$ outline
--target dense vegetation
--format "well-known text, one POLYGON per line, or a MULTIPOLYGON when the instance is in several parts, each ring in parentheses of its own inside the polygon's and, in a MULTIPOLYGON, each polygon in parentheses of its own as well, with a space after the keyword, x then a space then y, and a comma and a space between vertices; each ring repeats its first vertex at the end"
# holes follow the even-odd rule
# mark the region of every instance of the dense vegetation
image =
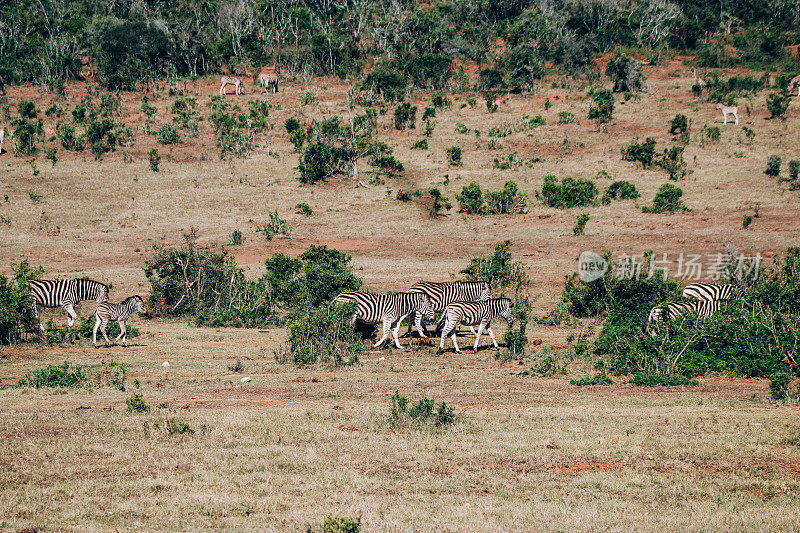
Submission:
MULTIPOLYGON (((340 75, 357 74, 375 57, 386 60, 369 76, 369 85, 396 99, 408 83, 430 89, 459 86, 464 80, 463 71, 454 60, 469 59, 485 65, 492 58, 495 64, 480 72, 480 88, 485 91, 526 90, 546 72, 548 62, 573 72, 585 69, 593 55, 621 46, 653 49, 656 58, 664 48, 696 52, 699 66, 711 67, 776 65, 784 61, 783 70, 793 69, 784 47, 798 43, 800 14, 797 3, 792 0, 715 3, 697 0, 655 1, 592 0, 584 2, 558 0, 543 5, 516 0, 444 1, 431 4, 402 0, 388 8, 376 0, 345 3, 247 0, 228 0, 120 2, 109 0, 22 0, 0 4, 0 52, 4 58, 0 73, 6 83, 36 82, 63 93, 64 81, 77 77, 89 57, 103 86, 113 89, 131 89, 167 75, 200 75, 225 69, 241 73, 249 66, 276 65, 285 72, 340 75), (505 50, 495 58, 493 49, 499 37, 506 41, 505 50)), ((626 58, 620 55, 608 66, 617 90, 636 90, 643 82, 626 58)))

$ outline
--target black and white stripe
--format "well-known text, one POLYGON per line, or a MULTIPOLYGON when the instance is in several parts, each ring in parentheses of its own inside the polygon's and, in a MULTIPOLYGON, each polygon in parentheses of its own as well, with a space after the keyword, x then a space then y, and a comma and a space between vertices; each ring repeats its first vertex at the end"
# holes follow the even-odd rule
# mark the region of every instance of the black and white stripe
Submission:
POLYGON ((412 312, 418 312, 430 319, 434 319, 434 313, 429 300, 425 294, 419 293, 400 293, 392 295, 373 294, 369 293, 352 291, 339 294, 334 300, 335 303, 355 302, 357 306, 353 321, 359 320, 367 324, 383 324, 383 337, 373 346, 378 347, 387 339, 391 330, 396 347, 401 348, 397 335, 402 319, 412 312))
POLYGON ((498 347, 491 325, 491 320, 496 317, 502 317, 510 324, 513 320, 513 302, 507 298, 500 298, 496 299, 490 299, 484 302, 455 302, 447 305, 440 321, 445 321, 441 332, 440 351, 444 349, 445 338, 451 334, 456 353, 460 351, 456 341, 456 329, 459 324, 478 326, 474 347, 475 352, 477 350, 480 337, 485 328, 490 336, 495 347, 498 347))
POLYGON ((743 291, 740 286, 733 284, 720 284, 722 285, 700 282, 687 285, 683 290, 683 298, 693 298, 698 300, 707 301, 741 299, 743 296, 743 291))
MULTIPOLYGON (((77 317, 74 306, 83 300, 94 300, 100 303, 108 300, 108 286, 100 282, 88 279, 75 278, 59 280, 31 280, 27 281, 35 301, 33 308, 34 317, 38 319, 38 314, 36 308, 36 303, 49 308, 63 307, 68 315, 68 325, 72 327, 77 317)), ((44 327, 40 322, 40 330, 44 332, 44 327)))
POLYGON ((664 320, 674 320, 681 317, 686 313, 694 312, 698 314, 698 319, 706 319, 721 308, 723 301, 716 300, 714 301, 693 301, 677 302, 653 307, 649 315, 647 329, 652 335, 655 335, 655 328, 657 328, 662 324, 664 320))
POLYGON ((99 304, 95 313, 96 322, 93 331, 93 344, 97 347, 96 334, 99 327, 106 341, 107 345, 111 344, 106 333, 106 327, 109 321, 113 320, 119 323, 121 331, 119 335, 115 338, 115 343, 121 338, 124 346, 126 343, 126 322, 134 312, 139 312, 146 315, 146 309, 143 300, 140 296, 136 295, 128 298, 118 304, 107 301, 107 300, 99 304))
MULTIPOLYGON (((455 302, 475 302, 486 301, 491 298, 491 288, 488 282, 458 282, 420 282, 412 286, 408 291, 425 294, 429 299, 434 312, 443 313, 448 304, 455 302)), ((427 336, 422 327, 422 315, 414 313, 413 321, 421 337, 427 336)), ((413 322, 409 320, 408 334, 410 334, 413 322)), ((470 327, 474 334, 474 328, 470 327)))

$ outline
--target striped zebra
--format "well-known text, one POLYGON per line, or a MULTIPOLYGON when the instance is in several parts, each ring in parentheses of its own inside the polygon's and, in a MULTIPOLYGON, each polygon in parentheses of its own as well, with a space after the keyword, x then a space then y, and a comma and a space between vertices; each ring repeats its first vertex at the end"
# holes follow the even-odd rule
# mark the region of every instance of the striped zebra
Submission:
POLYGON ((510 324, 513 320, 513 302, 507 298, 498 298, 480 302, 454 302, 447 305, 440 320, 445 322, 442 330, 439 350, 443 351, 446 336, 451 335, 456 352, 460 352, 456 339, 456 329, 459 324, 463 324, 471 326, 478 326, 474 347, 474 351, 477 351, 481 334, 485 328, 491 339, 495 348, 499 348, 491 327, 491 320, 499 316, 503 318, 510 324))
POLYGON ((226 87, 229 83, 235 86, 235 94, 238 95, 240 94, 240 88, 243 95, 244 93, 244 86, 242 78, 229 76, 222 76, 220 79, 221 84, 219 94, 222 95, 226 95, 226 87))
POLYGON ((111 344, 106 333, 106 327, 109 321, 113 320, 119 323, 121 331, 114 341, 115 344, 121 337, 123 346, 126 345, 126 322, 134 312, 139 312, 146 315, 146 309, 143 300, 140 296, 136 295, 127 298, 119 304, 110 302, 107 300, 99 304, 95 313, 96 322, 93 331, 93 345, 97 347, 96 335, 99 327, 101 331, 108 347, 111 344))
POLYGON ((400 293, 393 295, 383 295, 352 291, 339 294, 333 301, 337 303, 355 302, 357 306, 356 312, 353 317, 353 324, 357 320, 367 324, 383 324, 383 336, 373 347, 378 347, 387 339, 391 330, 396 348, 402 348, 398 340, 398 330, 403 318, 412 312, 421 313, 431 320, 434 318, 434 312, 427 296, 421 293, 400 293))
POLYGON ((666 315, 666 320, 674 320, 681 317, 686 313, 695 312, 698 314, 698 319, 703 319, 707 318, 720 309, 723 302, 718 299, 713 301, 694 301, 676 302, 664 305, 655 306, 651 310, 648 319, 647 331, 654 337, 657 329, 663 322, 666 315))
POLYGON ((739 299, 743 298, 743 291, 740 286, 733 284, 724 284, 720 285, 708 283, 698 282, 687 285, 683 290, 683 298, 693 298, 698 300, 707 301, 724 300, 739 299))
MULTIPOLYGON (((487 282, 420 282, 410 287, 409 292, 422 293, 428 297, 434 312, 443 313, 448 304, 455 302, 473 302, 486 301, 491 298, 491 288, 487 282)), ((422 317, 419 313, 412 313, 413 321, 421 337, 426 338, 427 331, 423 332, 422 317)), ((409 320, 408 335, 412 333, 412 320, 409 320)), ((474 328, 470 325, 470 330, 475 334, 474 328)))
MULTIPOLYGON (((34 318, 38 321, 37 303, 46 308, 63 307, 68 315, 68 324, 71 328, 77 317, 73 306, 84 300, 94 300, 99 303, 108 301, 108 286, 100 282, 88 279, 74 278, 73 279, 51 280, 31 280, 27 282, 34 298, 33 311, 34 318)), ((40 321, 39 325, 42 333, 46 330, 40 321)))

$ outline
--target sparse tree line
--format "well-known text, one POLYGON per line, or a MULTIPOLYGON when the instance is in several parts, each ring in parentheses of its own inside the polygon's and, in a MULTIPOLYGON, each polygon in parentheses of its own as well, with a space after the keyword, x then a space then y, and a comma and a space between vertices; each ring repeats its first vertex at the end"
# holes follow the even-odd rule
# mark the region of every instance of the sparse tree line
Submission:
POLYGON ((37 83, 63 93, 64 82, 82 75, 94 75, 108 89, 132 89, 166 76, 194 76, 227 70, 242 74, 271 64, 290 74, 346 76, 359 73, 378 57, 384 65, 373 78, 385 86, 406 78, 417 86, 431 88, 460 83, 464 75, 454 60, 467 59, 486 67, 480 72, 480 88, 525 90, 544 75, 548 62, 574 72, 587 68, 593 55, 621 46, 650 48, 656 60, 662 49, 697 51, 699 66, 766 65, 788 60, 784 47, 797 43, 798 5, 796 0, 709 3, 696 1, 591 0, 584 2, 565 0, 543 3, 503 0, 441 2, 430 5, 407 1, 385 2, 381 0, 302 1, 216 0, 157 2, 66 0, 21 0, 0 5, 0 75, 6 83, 37 83), (498 38, 507 43, 502 54, 495 51, 498 38))

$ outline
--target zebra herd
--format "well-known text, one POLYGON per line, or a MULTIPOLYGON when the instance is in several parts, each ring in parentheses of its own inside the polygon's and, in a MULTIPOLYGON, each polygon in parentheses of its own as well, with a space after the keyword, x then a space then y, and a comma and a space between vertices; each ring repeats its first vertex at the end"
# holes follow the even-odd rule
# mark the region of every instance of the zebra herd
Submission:
POLYGON ((124 346, 126 342, 126 322, 135 311, 146 315, 146 308, 141 296, 132 296, 120 303, 113 303, 108 300, 109 286, 100 282, 83 278, 55 280, 31 280, 27 282, 34 300, 31 311, 35 320, 39 323, 40 337, 44 336, 45 329, 38 317, 37 304, 49 308, 63 307, 68 315, 68 326, 72 326, 78 317, 73 307, 82 301, 93 300, 98 303, 95 313, 96 322, 93 331, 93 345, 97 346, 97 332, 99 327, 106 341, 107 345, 111 344, 106 333, 106 327, 109 321, 113 320, 119 323, 121 331, 120 335, 115 338, 115 342, 121 340, 124 346))
POLYGON ((406 292, 391 295, 352 291, 341 293, 334 299, 334 303, 356 302, 356 309, 351 322, 360 321, 369 325, 383 324, 383 336, 373 347, 379 347, 391 333, 396 348, 401 348, 398 337, 399 328, 404 319, 410 316, 408 331, 415 325, 421 337, 427 337, 421 321, 423 316, 430 320, 434 319, 436 313, 442 313, 437 327, 441 327, 441 337, 439 349, 443 351, 446 336, 451 336, 456 352, 460 352, 456 339, 455 329, 461 324, 469 326, 475 335, 474 349, 476 352, 481 335, 484 330, 488 333, 495 347, 498 347, 491 325, 492 318, 501 317, 511 324, 513 318, 513 302, 506 298, 492 298, 490 285, 485 282, 421 282, 414 285, 406 292), (477 332, 473 329, 478 326, 477 332))
POLYGON ((687 285, 682 292, 684 298, 691 298, 695 300, 669 303, 656 306, 651 309, 648 319, 647 331, 654 336, 665 319, 674 320, 688 313, 697 313, 699 319, 707 318, 719 310, 724 301, 743 298, 743 291, 740 286, 732 284, 721 285, 698 282, 687 285))

